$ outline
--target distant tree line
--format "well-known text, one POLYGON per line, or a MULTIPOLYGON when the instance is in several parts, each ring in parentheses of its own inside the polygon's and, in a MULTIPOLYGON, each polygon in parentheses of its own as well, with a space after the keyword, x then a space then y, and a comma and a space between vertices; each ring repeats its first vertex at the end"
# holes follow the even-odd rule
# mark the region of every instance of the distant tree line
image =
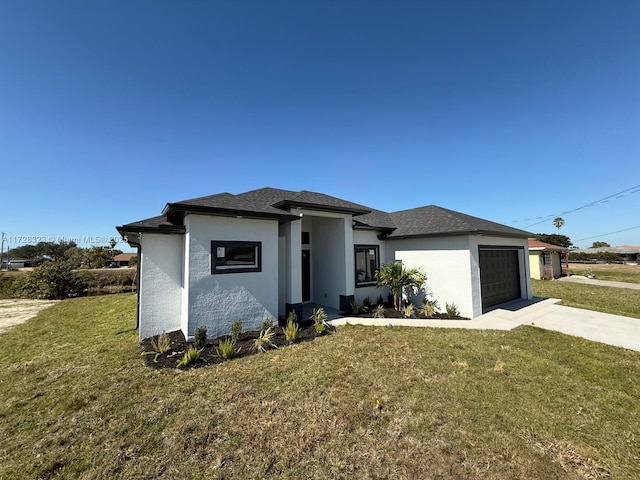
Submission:
POLYGON ((621 254, 612 252, 598 252, 594 253, 574 252, 569 252, 569 260, 582 261, 591 261, 595 260, 611 262, 609 261, 620 261, 625 260, 621 254))
MULTIPOLYGON (((37 267, 21 276, 7 276, 0 271, 0 298, 11 298, 62 299, 83 295, 88 291, 102 290, 119 291, 134 284, 136 273, 135 269, 97 270, 110 264, 114 256, 120 254, 121 250, 114 249, 115 242, 111 242, 109 246, 93 246, 89 248, 80 248, 73 242, 41 242, 35 245, 26 245, 12 249, 10 258, 19 258, 28 260, 37 267)), ((135 264, 136 259, 132 258, 131 266, 135 264)))
POLYGON ((550 244, 567 248, 571 247, 573 244, 568 236, 559 234, 551 234, 539 233, 535 236, 541 241, 550 244))
MULTIPOLYGON (((87 248, 78 247, 76 243, 72 241, 68 242, 62 241, 58 243, 54 242, 40 242, 35 245, 24 245, 11 249, 10 254, 10 258, 19 258, 29 260, 32 264, 37 265, 47 260, 56 260, 65 261, 72 269, 85 268, 101 268, 106 266, 110 263, 114 256, 124 252, 109 246, 94 246, 87 248)), ((6 251, 4 258, 6 258, 6 251)))

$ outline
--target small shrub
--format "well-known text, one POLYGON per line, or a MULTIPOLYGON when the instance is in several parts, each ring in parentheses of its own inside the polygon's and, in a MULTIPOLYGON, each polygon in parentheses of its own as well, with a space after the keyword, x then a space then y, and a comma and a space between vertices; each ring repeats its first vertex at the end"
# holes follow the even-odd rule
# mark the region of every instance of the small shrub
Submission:
POLYGON ((203 326, 199 326, 196 330, 195 332, 194 339, 194 345, 196 349, 200 349, 204 348, 205 345, 207 340, 207 328, 203 326))
POLYGON ((163 330, 162 334, 156 337, 152 337, 150 341, 152 347, 154 351, 161 354, 166 353, 169 349, 170 345, 170 341, 167 333, 163 330))
POLYGON ((385 313, 385 309, 384 305, 380 304, 374 309, 373 313, 373 317, 376 318, 384 318, 385 313))
POLYGON ((190 346, 183 356, 181 360, 177 364, 178 367, 186 367, 200 360, 201 358, 202 349, 197 349, 192 346, 190 346))
POLYGON ((350 303, 351 311, 352 314, 357 315, 358 315, 363 308, 363 306, 355 301, 350 303))
POLYGON ((261 352, 265 352, 270 347, 277 348, 272 342, 275 332, 272 326, 262 329, 261 330, 257 338, 255 339, 251 348, 254 351, 261 352))
POLYGON ((368 296, 364 298, 362 306, 363 306, 363 310, 368 312, 370 310, 371 306, 371 300, 368 296))
POLYGON ((230 359, 234 358, 239 355, 242 347, 236 347, 236 342, 231 338, 228 337, 223 340, 221 340, 215 350, 217 355, 222 358, 226 359, 230 359))
POLYGON ((404 317, 406 318, 410 318, 414 317, 416 308, 413 304, 410 303, 404 307, 402 311, 404 317))
POLYGON ((287 321, 286 323, 292 322, 297 324, 298 323, 297 319, 297 315, 295 311, 292 310, 288 315, 287 317, 287 321))
POLYGON ((311 320, 312 319, 314 323, 314 328, 317 334, 321 335, 327 332, 328 328, 327 321, 328 317, 326 313, 322 307, 312 310, 311 320))
POLYGON ((445 307, 448 317, 456 317, 460 315, 460 312, 458 308, 455 303, 452 302, 450 305, 447 301, 445 307))
POLYGON ((261 332, 270 328, 273 328, 274 320, 274 318, 272 317, 268 317, 270 318, 265 319, 261 325, 260 329, 260 333, 261 332))
POLYGON ((592 279, 596 278, 596 275, 593 269, 590 268, 586 270, 585 275, 587 278, 592 279))
POLYGON ((427 317, 431 317, 434 315, 438 312, 439 306, 437 300, 431 300, 425 299, 422 306, 421 311, 423 315, 427 317))
POLYGON ((239 319, 234 322, 233 323, 231 327, 231 339, 235 345, 239 339, 240 335, 242 332, 242 321, 243 320, 239 319))
POLYGON ((170 341, 166 331, 163 331, 162 334, 155 337, 150 337, 150 342, 153 352, 143 352, 142 355, 155 354, 153 361, 155 363, 157 363, 158 356, 169 351, 170 345, 170 341))
POLYGON ((379 306, 384 304, 384 300, 381 294, 378 297, 378 298, 376 302, 378 306, 379 304, 379 306))
POLYGON ((285 336, 286 342, 293 343, 297 339, 299 332, 299 325, 295 319, 296 317, 293 311, 293 316, 290 314, 286 324, 284 328, 283 327, 283 332, 285 336))

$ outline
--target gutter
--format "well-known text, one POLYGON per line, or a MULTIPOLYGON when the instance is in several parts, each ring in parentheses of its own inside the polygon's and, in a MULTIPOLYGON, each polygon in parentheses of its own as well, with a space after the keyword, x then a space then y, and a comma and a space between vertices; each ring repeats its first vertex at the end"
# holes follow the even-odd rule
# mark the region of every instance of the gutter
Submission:
MULTIPOLYGON (((136 293, 137 297, 136 308, 136 323, 135 330, 139 331, 140 323, 140 297, 141 275, 141 255, 142 247, 141 243, 134 241, 128 239, 126 233, 119 229, 123 227, 117 227, 118 232, 122 234, 126 238, 126 242, 131 246, 135 246, 136 248, 137 263, 136 268, 136 293)), ((141 240, 142 232, 138 232, 138 238, 141 240)))

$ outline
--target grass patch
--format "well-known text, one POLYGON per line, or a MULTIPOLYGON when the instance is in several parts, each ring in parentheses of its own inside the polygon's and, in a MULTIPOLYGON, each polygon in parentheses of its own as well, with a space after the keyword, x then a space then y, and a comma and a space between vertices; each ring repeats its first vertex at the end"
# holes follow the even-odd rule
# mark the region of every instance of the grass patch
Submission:
POLYGON ((533 294, 540 297, 555 298, 561 299, 563 305, 636 318, 640 318, 640 290, 602 286, 568 282, 536 280, 532 279, 533 294))
POLYGON ((637 400, 640 395, 640 353, 526 326, 510 332, 432 329, 343 327, 334 335, 217 365, 189 371, 148 369, 140 355, 136 332, 126 330, 135 324, 135 295, 115 295, 64 300, 25 324, 0 335, 0 385, 3 393, 0 405, 0 478, 126 478, 436 478, 447 479, 470 478, 639 478, 640 468, 637 446, 640 418, 637 400))
POLYGON ((640 283, 640 265, 601 264, 571 264, 569 266, 571 274, 576 275, 586 276, 587 270, 591 269, 596 275, 596 279, 603 280, 624 282, 631 283, 640 283))

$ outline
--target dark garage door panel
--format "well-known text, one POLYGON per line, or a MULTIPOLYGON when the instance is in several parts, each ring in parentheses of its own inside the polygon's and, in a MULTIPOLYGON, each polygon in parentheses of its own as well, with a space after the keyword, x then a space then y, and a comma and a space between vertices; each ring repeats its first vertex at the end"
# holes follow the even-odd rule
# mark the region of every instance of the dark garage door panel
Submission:
POLYGON ((479 251, 482 304, 483 312, 489 308, 502 303, 515 299, 520 298, 521 294, 520 287, 520 273, 518 255, 518 250, 501 249, 493 250, 484 249, 479 251))

